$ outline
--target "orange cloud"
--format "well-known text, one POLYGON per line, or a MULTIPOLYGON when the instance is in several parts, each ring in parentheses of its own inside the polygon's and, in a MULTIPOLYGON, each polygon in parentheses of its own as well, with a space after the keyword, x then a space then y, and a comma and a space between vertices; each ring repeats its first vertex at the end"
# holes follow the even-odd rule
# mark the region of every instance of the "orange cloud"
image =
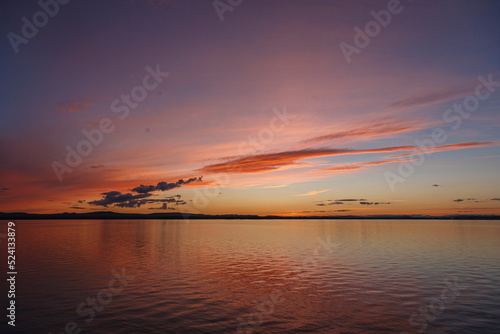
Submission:
MULTIPOLYGON (((364 166, 371 165, 378 165, 388 163, 413 160, 399 160, 399 158, 415 156, 417 151, 421 151, 420 146, 397 146, 391 147, 358 150, 352 149, 335 149, 331 148, 309 149, 305 149, 272 153, 260 154, 238 158, 225 162, 205 166, 197 171, 211 173, 232 173, 236 174, 249 173, 257 173, 277 170, 286 166, 295 165, 301 159, 340 155, 376 153, 403 151, 412 151, 414 152, 393 155, 390 160, 386 160, 356 163, 349 166, 338 166, 329 168, 322 171, 342 171, 359 169, 364 166)), ((430 153, 477 147, 498 145, 498 142, 470 142, 429 147, 425 153, 430 153)))
POLYGON ((286 151, 274 153, 261 154, 239 158, 226 162, 219 163, 206 166, 198 170, 199 172, 220 173, 252 173, 265 172, 280 169, 278 168, 295 164, 298 160, 326 156, 353 154, 375 153, 412 150, 416 146, 399 146, 397 147, 391 147, 372 149, 359 150, 347 149, 334 149, 330 148, 314 149, 306 149, 291 151, 286 151))

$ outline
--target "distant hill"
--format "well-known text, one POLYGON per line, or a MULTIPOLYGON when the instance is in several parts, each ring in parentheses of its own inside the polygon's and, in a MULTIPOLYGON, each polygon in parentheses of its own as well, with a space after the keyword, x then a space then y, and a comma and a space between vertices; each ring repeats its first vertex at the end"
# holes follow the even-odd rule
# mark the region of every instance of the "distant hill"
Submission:
POLYGON ((0 213, 0 220, 26 220, 30 219, 34 220, 79 219, 152 219, 217 219, 435 219, 458 220, 500 220, 500 216, 494 215, 455 215, 433 216, 413 214, 414 215, 369 215, 365 216, 349 215, 323 216, 296 216, 292 217, 282 216, 269 216, 247 215, 230 214, 218 215, 195 214, 174 212, 172 213, 153 213, 149 214, 131 213, 119 213, 108 211, 99 211, 101 212, 79 213, 36 214, 31 214, 22 212, 6 213, 0 213))

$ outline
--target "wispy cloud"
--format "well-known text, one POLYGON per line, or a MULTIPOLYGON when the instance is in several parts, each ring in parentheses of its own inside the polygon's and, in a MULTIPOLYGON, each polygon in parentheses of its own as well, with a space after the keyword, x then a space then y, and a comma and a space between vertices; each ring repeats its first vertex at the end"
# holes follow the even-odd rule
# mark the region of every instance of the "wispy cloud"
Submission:
POLYGON ((270 188, 279 188, 288 186, 288 184, 283 184, 281 185, 270 185, 262 187, 263 188, 265 189, 270 188))
POLYGON ((475 198, 458 198, 460 199, 455 199, 452 201, 457 203, 466 202, 474 202, 476 203, 483 202, 485 201, 480 201, 475 198))
MULTIPOLYGON (((342 148, 338 149, 332 148, 305 149, 284 151, 275 153, 266 153, 243 157, 224 162, 208 165, 196 171, 200 172, 217 173, 233 173, 237 174, 248 173, 259 173, 277 170, 284 167, 293 165, 302 159, 330 156, 357 154, 384 153, 403 151, 411 151, 413 152, 399 154, 390 156, 391 159, 385 160, 367 162, 363 162, 340 166, 336 166, 320 171, 346 171, 359 169, 364 166, 375 165, 405 161, 411 161, 412 159, 401 160, 400 158, 404 158, 414 156, 421 153, 421 148, 417 146, 394 146, 370 149, 350 149, 342 148)), ((499 145, 500 142, 477 142, 461 143, 429 147, 426 153, 430 153, 468 148, 499 145)))
POLYGON ((392 203, 390 202, 371 202, 361 201, 363 202, 359 202, 359 204, 364 205, 389 205, 392 203))
MULTIPOLYGON (((377 201, 379 202, 373 201, 369 201, 366 199, 353 199, 347 198, 349 199, 344 199, 328 200, 324 202, 320 203, 317 203, 316 206, 323 206, 338 205, 342 205, 347 204, 344 202, 353 202, 351 203, 346 203, 348 204, 357 203, 355 204, 366 205, 387 205, 391 204, 391 202, 387 202, 377 201)), ((338 211, 340 210, 335 210, 338 211)))
POLYGON ((302 194, 298 194, 294 196, 312 196, 325 192, 330 191, 328 190, 322 190, 320 191, 313 191, 306 193, 302 194))
POLYGON ((386 117, 381 119, 375 120, 349 130, 339 132, 335 132, 328 134, 315 137, 304 140, 302 143, 307 144, 315 144, 331 142, 344 142, 352 140, 363 139, 379 136, 388 136, 404 132, 419 130, 425 127, 424 123, 419 123, 415 120, 398 120, 392 117, 386 117))
POLYGON ((417 159, 391 159, 389 160, 372 161, 368 162, 360 162, 354 163, 347 165, 336 166, 321 170, 322 171, 326 172, 331 171, 344 171, 357 170, 362 168, 366 166, 375 165, 379 165, 383 164, 399 162, 408 161, 413 161, 417 159))
POLYGON ((255 173, 276 170, 282 167, 295 164, 302 159, 328 156, 352 154, 377 153, 404 151, 412 150, 416 146, 398 146, 394 147, 386 147, 382 148, 358 150, 352 149, 336 149, 332 148, 310 149, 306 149, 273 153, 260 154, 252 156, 243 157, 225 162, 209 165, 197 170, 203 172, 222 173, 220 172, 237 173, 255 173))
POLYGON ((396 109, 405 108, 422 107, 438 103, 446 102, 470 95, 473 91, 474 87, 473 85, 468 84, 464 85, 458 86, 441 89, 437 89, 433 91, 422 92, 408 97, 398 101, 390 105, 387 109, 396 109))
MULTIPOLYGON (((495 146, 500 145, 500 142, 492 141, 486 141, 484 142, 472 142, 460 143, 428 147, 425 153, 433 153, 447 151, 457 150, 471 148, 476 147, 480 147, 495 146)), ((415 156, 421 154, 421 151, 417 148, 414 153, 407 153, 392 155, 391 158, 399 158, 415 156)))
POLYGON ((339 166, 331 167, 326 169, 320 170, 323 171, 333 171, 337 172, 350 171, 361 169, 363 167, 360 165, 341 165, 343 166, 339 166))
POLYGON ((366 201, 366 199, 338 199, 334 201, 349 202, 364 201, 366 201))

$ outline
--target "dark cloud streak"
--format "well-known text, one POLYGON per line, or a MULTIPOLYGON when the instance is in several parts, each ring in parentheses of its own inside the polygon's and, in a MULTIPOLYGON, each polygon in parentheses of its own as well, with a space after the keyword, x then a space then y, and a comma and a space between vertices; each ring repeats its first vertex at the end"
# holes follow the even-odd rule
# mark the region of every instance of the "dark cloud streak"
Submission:
POLYGON ((180 187, 180 186, 188 184, 194 182, 201 182, 202 180, 202 176, 198 177, 189 178, 188 180, 179 179, 177 182, 168 182, 162 181, 158 182, 156 186, 152 185, 141 185, 132 189, 132 192, 135 192, 143 194, 148 193, 155 191, 166 191, 180 187))

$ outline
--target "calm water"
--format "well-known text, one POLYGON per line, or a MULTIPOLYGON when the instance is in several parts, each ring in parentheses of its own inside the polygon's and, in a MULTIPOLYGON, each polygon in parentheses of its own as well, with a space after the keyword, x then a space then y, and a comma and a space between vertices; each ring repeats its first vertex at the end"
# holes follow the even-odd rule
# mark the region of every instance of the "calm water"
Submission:
MULTIPOLYGON (((17 314, 15 331, 3 321, 1 333, 67 333, 78 333, 78 327, 85 333, 402 333, 500 333, 500 221, 480 221, 312 220, 228 221, 218 220, 196 221, 135 221, 17 221, 17 314)), ((6 240, 2 237, 2 267, 5 273, 6 240)), ((3 279, 1 295, 6 296, 7 288, 3 279)), ((0 233, 6 233, 6 224, 2 221, 0 233)), ((6 308, 6 298, 2 297, 2 310, 6 308)))

